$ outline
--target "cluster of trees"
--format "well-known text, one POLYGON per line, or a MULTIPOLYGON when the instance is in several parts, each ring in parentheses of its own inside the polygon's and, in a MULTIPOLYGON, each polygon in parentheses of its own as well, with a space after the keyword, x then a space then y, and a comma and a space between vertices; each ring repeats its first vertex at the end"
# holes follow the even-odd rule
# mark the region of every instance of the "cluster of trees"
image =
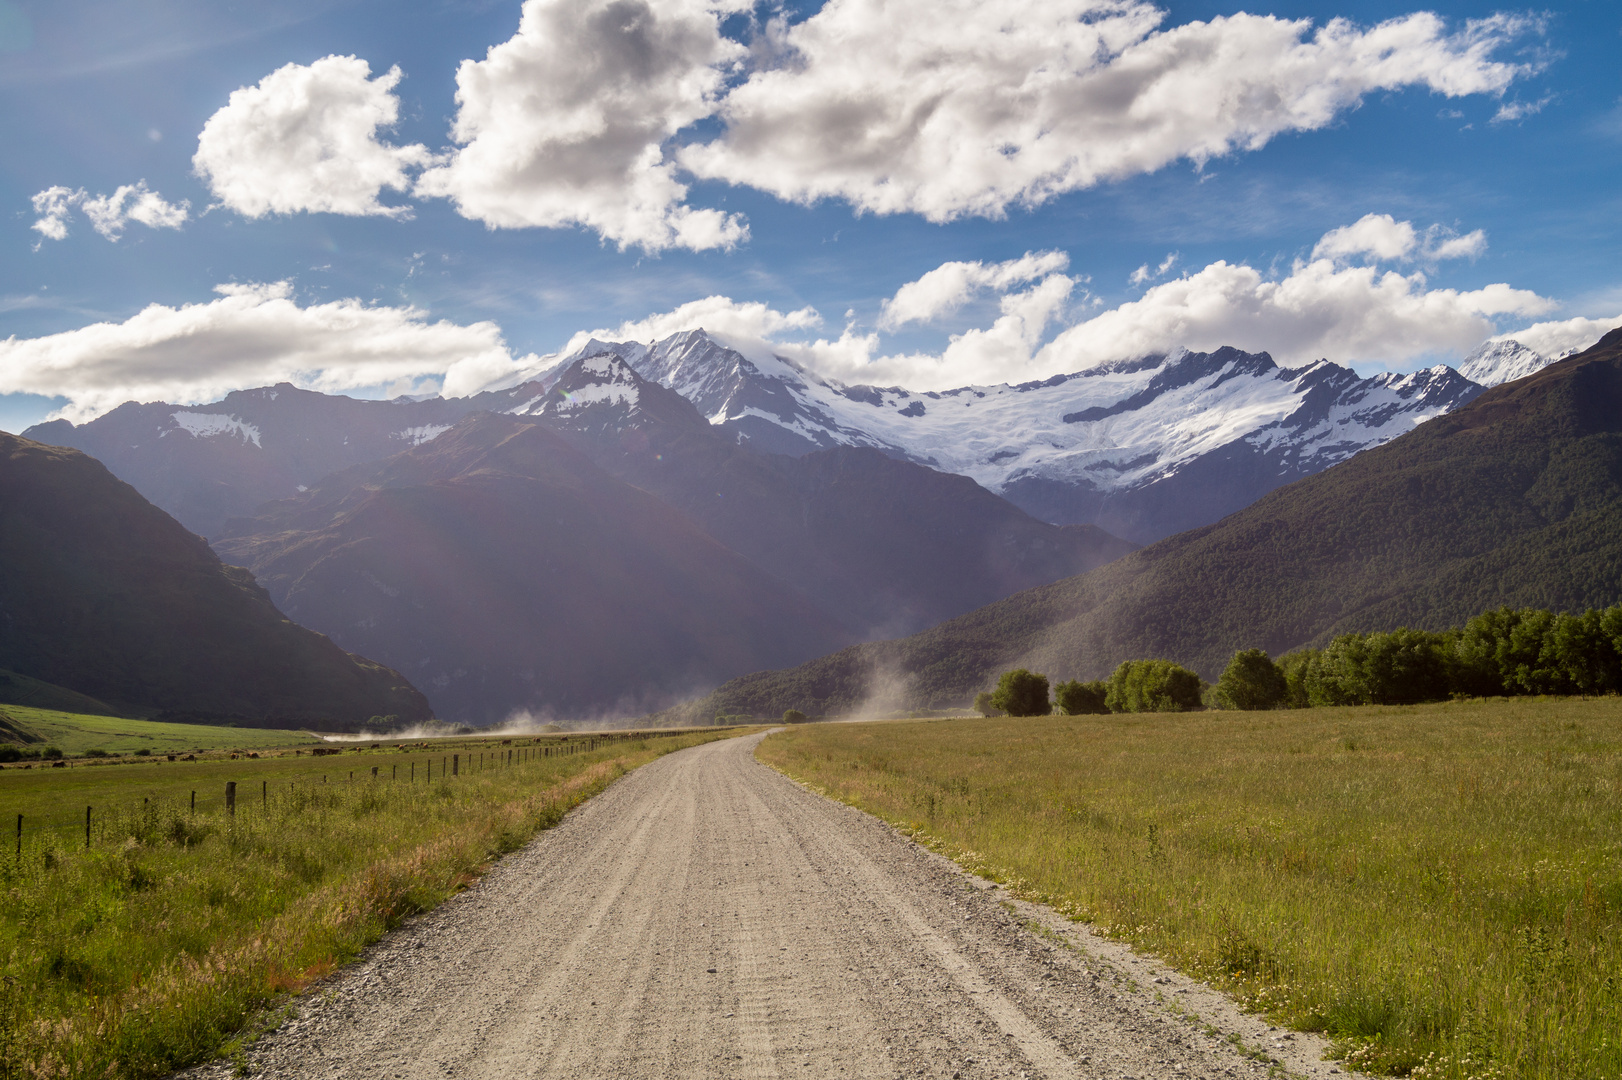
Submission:
POLYGON ((979 694, 974 708, 986 717, 1002 713, 1018 717, 1049 715, 1055 705, 1066 715, 1082 715, 1135 712, 1185 711, 1200 708, 1204 683, 1196 673, 1167 660, 1138 660, 1123 662, 1108 679, 1088 682, 1064 681, 1051 688, 1047 676, 1021 669, 1003 673, 995 690, 979 694))
POLYGON ((1046 676, 1021 669, 1002 674, 996 690, 978 695, 974 705, 982 715, 1039 716, 1057 709, 1069 715, 1192 710, 1206 704, 1225 709, 1248 710, 1370 704, 1408 704, 1459 697, 1622 693, 1622 606, 1573 615, 1538 609, 1501 608, 1475 617, 1461 627, 1440 632, 1409 629, 1341 635, 1323 649, 1302 649, 1273 660, 1261 649, 1244 649, 1234 655, 1213 688, 1192 671, 1166 659, 1124 661, 1106 681, 1065 681, 1051 687, 1046 676))
POLYGON ((64 756, 63 751, 53 746, 37 747, 19 746, 13 743, 0 743, 0 763, 37 760, 61 760, 64 756))
POLYGON ((1215 686, 1214 701, 1219 707, 1248 709, 1370 704, 1409 704, 1458 696, 1595 695, 1622 692, 1622 606, 1560 615, 1547 610, 1502 608, 1474 617, 1461 628, 1437 632, 1410 629, 1342 635, 1323 648, 1294 651, 1274 662, 1258 649, 1237 653, 1215 686))

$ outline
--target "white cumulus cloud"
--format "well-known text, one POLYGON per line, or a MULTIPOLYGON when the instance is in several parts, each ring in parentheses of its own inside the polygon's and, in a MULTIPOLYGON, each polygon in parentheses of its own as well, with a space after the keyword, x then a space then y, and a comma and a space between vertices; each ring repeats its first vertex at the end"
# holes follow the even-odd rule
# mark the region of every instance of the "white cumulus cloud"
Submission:
POLYGON ((975 293, 982 290, 1007 291, 1010 287, 1058 273, 1068 266, 1069 256, 1061 251, 1028 253, 1019 259, 989 264, 979 261, 956 261, 945 263, 916 280, 901 286, 893 297, 884 303, 880 323, 881 328, 894 329, 912 322, 926 323, 957 309, 975 293))
MULTIPOLYGON (((837 337, 814 336, 824 322, 813 308, 784 313, 764 304, 714 296, 613 328, 575 335, 564 353, 580 348, 589 337, 646 342, 698 327, 750 357, 782 356, 825 376, 849 383, 895 384, 918 390, 939 390, 980 383, 1029 380, 1185 348, 1205 352, 1228 344, 1250 351, 1267 351, 1285 365, 1318 359, 1399 367, 1417 359, 1463 354, 1497 332, 1496 319, 1542 315, 1558 306, 1553 300, 1500 283, 1473 290, 1431 288, 1423 271, 1406 274, 1321 256, 1298 262, 1282 277, 1223 260, 1149 288, 1142 297, 1068 325, 1062 323, 1074 286, 1063 252, 1042 252, 1000 264, 951 262, 901 287, 883 307, 880 329, 901 325, 895 310, 926 322, 981 287, 1001 292, 999 315, 988 325, 953 334, 941 352, 887 353, 880 335, 848 323, 837 337)), ((1590 345, 1603 331, 1596 319, 1545 324, 1511 335, 1536 350, 1567 340, 1590 345)), ((1423 233, 1414 229, 1408 254, 1424 250, 1423 233)))
POLYGON ((73 208, 84 200, 86 192, 57 185, 38 192, 31 199, 34 212, 40 216, 31 227, 45 238, 62 241, 68 234, 67 221, 73 208))
POLYGON ((1556 305, 1535 293, 1499 283, 1468 291, 1429 288, 1422 272, 1405 275, 1371 266, 1346 267, 1322 258, 1295 265, 1287 276, 1275 279, 1247 265, 1218 261, 1184 277, 1152 287, 1140 300, 1128 302, 1062 331, 1032 359, 1034 366, 1045 371, 1074 370, 1104 362, 1167 352, 1180 347, 1206 351, 1226 344, 1252 351, 1267 351, 1283 362, 1299 362, 1324 357, 1340 363, 1363 362, 1399 364, 1430 355, 1464 352, 1495 332, 1494 316, 1541 314, 1556 305))
POLYGON ((425 171, 416 187, 420 194, 452 198, 461 214, 495 228, 586 226, 622 248, 730 248, 747 238, 747 228, 738 216, 685 206, 686 190, 664 148, 667 141, 684 127, 713 113, 727 70, 743 58, 745 48, 720 34, 719 17, 725 5, 689 0, 525 0, 517 35, 489 50, 484 60, 465 60, 457 73, 457 114, 453 134, 460 147, 445 163, 425 171))
POLYGON ((222 204, 249 217, 310 211, 367 216, 405 217, 411 208, 378 202, 382 190, 406 191, 412 185, 409 171, 427 164, 432 157, 422 145, 394 146, 378 139, 378 130, 392 127, 398 120, 399 100, 393 91, 403 76, 398 66, 372 79, 369 63, 356 57, 332 55, 308 65, 289 64, 271 73, 254 86, 237 89, 203 126, 192 165, 222 204))
POLYGON ((66 397, 70 403, 59 414, 77 422, 94 417, 128 400, 211 401, 235 389, 285 381, 327 393, 442 379, 446 394, 466 394, 533 362, 533 357, 513 358, 495 323, 432 322, 417 308, 370 306, 353 299, 301 307, 294 301, 288 283, 220 286, 217 300, 175 307, 153 304, 121 323, 103 322, 43 337, 0 341, 0 393, 26 393, 66 397))
POLYGON ((189 199, 173 205, 148 188, 142 179, 134 185, 120 185, 113 194, 84 199, 82 209, 98 233, 113 241, 119 239, 127 223, 132 221, 151 228, 180 228, 189 216, 189 199))
POLYGON ((378 202, 385 188, 451 200, 460 213, 491 228, 587 228, 623 249, 731 249, 749 238, 741 215, 688 205, 690 176, 755 188, 798 203, 841 198, 862 212, 919 214, 932 221, 989 216, 1113 179, 1260 148, 1280 134, 1326 128, 1374 93, 1416 87, 1449 97, 1501 94, 1534 66, 1500 59, 1507 46, 1542 29, 1536 18, 1500 15, 1457 25, 1424 11, 1369 26, 1239 14, 1163 28, 1167 13, 1146 0, 832 0, 806 19, 769 18, 747 46, 722 31, 727 17, 758 10, 757 0, 524 0, 518 32, 458 68, 454 147, 437 157, 421 145, 393 146, 378 137, 398 116, 398 67, 374 79, 365 60, 338 56, 284 68, 234 93, 203 129, 193 164, 223 204, 251 216, 307 210, 407 217, 410 209, 378 202))
POLYGON ((75 206, 84 212, 96 231, 111 241, 117 241, 130 221, 152 228, 180 228, 189 217, 190 202, 169 203, 156 192, 150 191, 144 179, 132 185, 121 185, 110 195, 88 196, 84 190, 55 185, 32 196, 33 211, 40 216, 31 227, 45 238, 62 241, 68 234, 67 222, 75 206))
POLYGON ((1322 129, 1373 92, 1418 86, 1450 97, 1500 93, 1527 68, 1494 58, 1504 45, 1536 28, 1534 21, 1499 15, 1453 31, 1435 14, 1421 12, 1363 28, 1338 18, 1314 30, 1310 21, 1240 14, 1160 30, 1164 11, 1133 0, 828 0, 816 15, 776 31, 778 63, 757 68, 724 99, 721 137, 684 148, 680 160, 697 175, 746 184, 798 202, 834 197, 878 213, 913 212, 939 222, 970 214, 999 216, 1012 204, 1036 204, 1062 192, 1157 169, 1183 158, 1199 163, 1240 150, 1256 150, 1281 133, 1322 129))
POLYGON ((1560 358, 1589 348, 1608 332, 1622 326, 1622 314, 1608 318, 1575 317, 1571 319, 1536 323, 1518 330, 1496 335, 1497 340, 1512 339, 1546 357, 1560 358))
POLYGON ((1369 213, 1353 224, 1332 230, 1318 241, 1312 252, 1313 257, 1340 260, 1361 255, 1377 261, 1402 261, 1418 258, 1428 262, 1464 257, 1475 258, 1487 249, 1486 233, 1479 229, 1464 235, 1457 235, 1439 225, 1433 225, 1422 232, 1409 221, 1396 221, 1392 215, 1369 213))

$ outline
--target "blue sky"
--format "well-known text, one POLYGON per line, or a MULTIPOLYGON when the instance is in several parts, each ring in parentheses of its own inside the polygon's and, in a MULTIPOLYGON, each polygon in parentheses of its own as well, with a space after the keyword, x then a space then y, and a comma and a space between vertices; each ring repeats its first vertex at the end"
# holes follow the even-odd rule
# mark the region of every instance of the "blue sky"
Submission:
MULTIPOLYGON (((280 377, 339 392, 462 391, 519 377, 585 330, 652 336, 701 324, 747 350, 781 350, 835 378, 932 387, 1040 376, 1141 351, 1231 343, 1297 362, 1322 355, 1367 370, 1453 360, 1489 334, 1535 325, 1534 348, 1572 348, 1622 313, 1622 75, 1622 9, 1592 0, 1534 12, 1481 4, 1283 3, 1263 7, 1058 0, 955 4, 961 27, 935 27, 922 0, 773 6, 681 0, 534 0, 524 26, 519 0, 398 2, 161 0, 137 6, 85 0, 0 0, 0 205, 0 429, 17 430, 61 408, 80 420, 129 397, 197 400, 280 377), (298 92, 396 101, 397 123, 344 128, 371 167, 397 153, 404 191, 300 171, 298 152, 265 134, 267 110, 298 109, 298 92), (458 66, 502 45, 503 67, 481 68, 484 126, 454 139, 458 66), (1044 56, 1047 38, 987 18, 996 11, 1096 31, 1103 46, 1044 56), (196 163, 200 132, 220 113, 208 170, 196 163), (54 237, 35 199, 61 188, 54 237), (620 48, 631 16, 641 20, 634 64, 620 48), (527 148, 531 158, 507 175, 488 165, 527 148), (942 128, 917 139, 886 112, 942 128), (1233 110, 1205 120, 1202 102, 1227 94, 1233 110), (575 138, 580 116, 608 133, 575 138)), ((341 123, 320 153, 345 169, 341 123)))

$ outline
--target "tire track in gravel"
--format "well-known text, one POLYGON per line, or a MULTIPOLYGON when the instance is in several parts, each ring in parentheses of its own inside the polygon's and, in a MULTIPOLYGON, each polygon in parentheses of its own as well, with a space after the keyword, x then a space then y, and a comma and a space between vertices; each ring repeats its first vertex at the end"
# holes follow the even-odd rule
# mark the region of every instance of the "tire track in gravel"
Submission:
MULTIPOLYGON (((352 966, 297 1003, 301 1015, 257 1042, 248 1054, 253 1074, 270 1078, 425 1078, 882 1077, 1224 1078, 1261 1072, 1263 1067, 1152 1001, 1119 966, 1031 931, 995 893, 875 819, 811 793, 754 760, 755 736, 706 744, 660 758, 625 777, 496 867, 478 885, 387 937, 352 966)), ((196 1080, 229 1074, 218 1062, 187 1073, 196 1080)))

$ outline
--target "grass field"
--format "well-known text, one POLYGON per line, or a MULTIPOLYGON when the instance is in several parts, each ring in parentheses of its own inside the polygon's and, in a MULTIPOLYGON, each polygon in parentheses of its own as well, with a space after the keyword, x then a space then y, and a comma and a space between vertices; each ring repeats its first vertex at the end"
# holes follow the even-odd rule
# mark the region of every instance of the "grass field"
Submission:
POLYGON ((159 722, 63 712, 15 705, 0 705, 0 712, 72 757, 94 748, 127 755, 144 748, 154 754, 185 753, 203 750, 249 747, 257 748, 315 744, 320 738, 306 732, 159 722))
POLYGON ((0 771, 0 980, 0 1077, 155 1077, 228 1048, 257 1010, 344 962, 404 917, 429 908, 468 884, 494 858, 517 847, 626 771, 670 751, 736 733, 712 731, 364 744, 319 758, 304 750, 262 749, 259 758, 216 756, 199 760, 0 771), (237 784, 234 814, 224 808, 226 782, 237 784), (10 830, 23 815, 21 854, 10 830), (92 807, 89 845, 83 820, 92 807))
POLYGON ((1297 1028, 1327 1031, 1349 1063, 1361 1069, 1425 1078, 1622 1078, 1622 699, 1590 700, 1497 700, 1404 707, 806 726, 768 738, 758 756, 791 775, 907 829, 965 865, 1229 989, 1250 1006, 1297 1028))

